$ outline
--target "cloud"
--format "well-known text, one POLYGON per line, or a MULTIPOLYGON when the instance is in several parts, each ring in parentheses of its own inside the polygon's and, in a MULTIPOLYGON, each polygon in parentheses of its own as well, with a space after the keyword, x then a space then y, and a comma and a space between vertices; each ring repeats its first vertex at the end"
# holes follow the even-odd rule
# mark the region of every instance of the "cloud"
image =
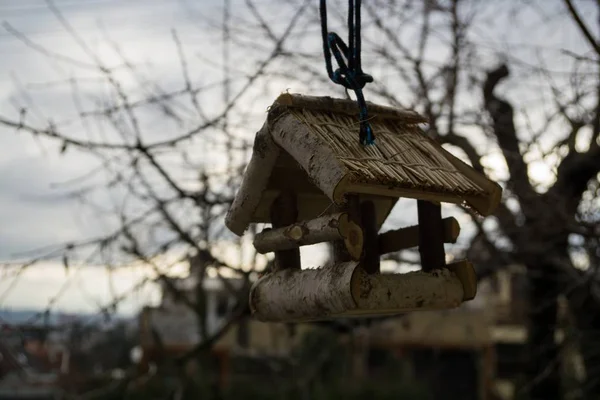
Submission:
MULTIPOLYGON (((100 231, 99 225, 86 223, 90 214, 71 199, 65 199, 59 190, 51 190, 51 184, 64 181, 79 175, 97 165, 97 160, 80 152, 68 151, 64 157, 57 156, 60 143, 34 138, 28 133, 0 127, 0 218, 3 222, 3 228, 0 232, 0 259, 4 259, 15 253, 96 234, 100 231)), ((152 60, 151 80, 155 77, 180 75, 176 47, 170 34, 171 28, 189 24, 177 2, 109 1, 86 2, 76 5, 56 1, 57 5, 74 28, 88 42, 91 49, 98 51, 103 61, 110 65, 122 63, 103 38, 98 23, 102 23, 114 40, 135 64, 152 60)), ((31 49, 6 32, 2 32, 0 38, 0 52, 11 55, 4 58, 0 70, 0 116, 18 119, 18 111, 13 103, 24 104, 28 109, 26 122, 44 128, 48 116, 58 122, 77 115, 69 85, 44 85, 45 82, 53 82, 74 77, 81 79, 78 92, 84 100, 98 98, 106 94, 106 86, 84 80, 99 75, 64 63, 58 63, 31 49), (22 85, 12 81, 11 74, 17 77, 22 85), (34 105, 29 103, 24 95, 31 96, 34 105)), ((86 62, 91 61, 65 31, 44 4, 3 7, 3 19, 32 40, 50 50, 86 62)), ((155 139, 165 139, 165 133, 174 132, 174 127, 158 115, 149 123, 145 132, 155 139)), ((80 123, 69 124, 65 131, 80 139, 88 136, 80 123)), ((110 196, 106 193, 97 200, 110 206, 110 196)), ((123 80, 125 87, 140 85, 130 79, 123 80)), ((167 85, 183 84, 172 78, 167 85)), ((203 5, 211 7, 217 5, 217 1, 203 5)), ((86 109, 91 109, 94 104, 90 101, 86 109)))
POLYGON ((52 309, 67 312, 77 312, 94 313, 111 304, 115 298, 122 298, 118 305, 117 311, 122 314, 134 314, 145 304, 156 304, 160 296, 157 286, 152 283, 145 283, 144 278, 149 276, 149 270, 145 268, 124 268, 116 270, 110 276, 105 269, 93 266, 83 267, 66 271, 62 265, 54 263, 41 263, 32 268, 26 269, 17 279, 17 283, 13 285, 13 278, 4 275, 0 283, 0 296, 3 300, 0 307, 7 308, 45 309, 51 300, 55 299, 52 309))
POLYGON ((70 240, 81 235, 73 214, 78 210, 75 201, 51 197, 53 193, 49 188, 51 182, 57 179, 64 179, 71 173, 64 166, 54 165, 43 158, 24 155, 0 163, 0 218, 2 225, 0 232, 0 259, 6 259, 16 252, 28 251, 36 248, 70 240))

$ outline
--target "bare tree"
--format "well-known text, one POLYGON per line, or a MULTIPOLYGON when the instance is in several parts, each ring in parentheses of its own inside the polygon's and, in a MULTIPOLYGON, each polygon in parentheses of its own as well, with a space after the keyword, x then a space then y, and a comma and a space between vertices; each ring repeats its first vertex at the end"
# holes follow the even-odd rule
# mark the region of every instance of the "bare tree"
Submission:
MULTIPOLYGON (((75 179, 68 194, 100 213, 100 217, 108 226, 107 232, 99 236, 55 245, 50 251, 40 252, 18 266, 20 272, 48 260, 62 260, 65 267, 74 269, 91 264, 103 266, 109 271, 137 264, 149 267, 167 290, 197 315, 201 340, 194 348, 173 362, 178 368, 203 355, 247 311, 247 289, 251 274, 266 263, 258 254, 247 256, 251 235, 237 239, 226 230, 223 219, 235 192, 252 144, 250 136, 243 129, 252 121, 248 106, 266 85, 270 70, 282 56, 281 48, 299 25, 307 8, 307 2, 298 6, 276 39, 255 56, 244 54, 247 64, 235 69, 231 59, 231 27, 240 16, 232 15, 230 3, 225 4, 221 26, 211 27, 213 20, 203 22, 222 34, 224 52, 221 62, 203 65, 207 71, 216 69, 222 75, 207 82, 200 77, 192 78, 189 56, 177 32, 173 30, 172 37, 180 62, 178 87, 162 87, 128 57, 127 52, 106 32, 105 41, 119 60, 118 65, 107 64, 78 33, 55 5, 48 1, 50 10, 88 60, 82 61, 41 46, 5 21, 3 27, 31 50, 46 56, 49 62, 67 66, 76 72, 64 80, 72 92, 74 113, 80 120, 75 129, 67 115, 45 120, 33 116, 25 95, 17 106, 17 115, 0 115, 0 126, 42 138, 61 153, 79 152, 86 155, 95 167, 75 179), (215 332, 208 332, 206 324, 206 300, 202 282, 209 273, 220 277, 237 302, 226 322, 215 332), (192 299, 174 283, 169 268, 192 257, 203 266, 195 269, 198 287, 192 299), (76 75, 82 71, 106 91, 101 96, 88 95, 80 88, 86 83, 76 75), (241 289, 232 287, 224 276, 242 277, 246 283, 241 289), (114 200, 112 206, 95 202, 99 195, 110 193, 114 200), (250 260, 248 265, 232 261, 231 253, 241 260, 250 260)), ((116 296, 110 304, 101 306, 99 312, 106 314, 114 312, 124 296, 116 296)), ((103 397, 106 391, 125 390, 126 385, 119 385, 89 394, 90 398, 103 397)), ((137 284, 142 287, 148 283, 146 278, 137 284)), ((52 301, 40 316, 53 306, 52 301)), ((201 62, 209 62, 201 55, 201 62)))

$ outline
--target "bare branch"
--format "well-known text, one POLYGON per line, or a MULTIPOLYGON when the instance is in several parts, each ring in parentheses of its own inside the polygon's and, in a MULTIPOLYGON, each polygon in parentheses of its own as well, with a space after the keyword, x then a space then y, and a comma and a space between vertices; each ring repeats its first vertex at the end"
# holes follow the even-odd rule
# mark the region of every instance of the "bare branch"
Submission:
POLYGON ((585 23, 578 12, 573 4, 572 0, 563 0, 568 9, 571 16, 578 26, 581 32, 600 58, 600 45, 596 39, 595 39, 590 30, 585 23))
POLYGON ((506 161, 511 177, 511 182, 515 189, 515 192, 521 200, 529 200, 536 196, 529 180, 527 166, 520 152, 516 130, 513 119, 513 107, 506 101, 499 98, 494 94, 494 90, 500 81, 509 76, 509 71, 507 65, 502 65, 492 71, 488 72, 483 91, 486 109, 492 117, 494 124, 494 132, 506 161))

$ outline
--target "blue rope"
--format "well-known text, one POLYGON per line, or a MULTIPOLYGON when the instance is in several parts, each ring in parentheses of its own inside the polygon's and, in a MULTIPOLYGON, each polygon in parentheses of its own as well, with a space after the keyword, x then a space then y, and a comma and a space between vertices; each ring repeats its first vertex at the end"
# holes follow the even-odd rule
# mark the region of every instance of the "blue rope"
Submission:
POLYGON ((327 25, 327 19, 326 0, 320 0, 320 12, 324 54, 327 72, 330 79, 335 83, 355 92, 359 109, 360 130, 359 141, 362 145, 374 145, 375 137, 368 120, 368 112, 366 102, 362 90, 366 84, 373 81, 373 76, 363 73, 361 63, 361 34, 360 30, 361 20, 360 10, 361 6, 361 0, 349 0, 348 23, 349 31, 348 46, 335 32, 328 32, 327 25), (339 67, 334 72, 332 64, 332 53, 339 67))

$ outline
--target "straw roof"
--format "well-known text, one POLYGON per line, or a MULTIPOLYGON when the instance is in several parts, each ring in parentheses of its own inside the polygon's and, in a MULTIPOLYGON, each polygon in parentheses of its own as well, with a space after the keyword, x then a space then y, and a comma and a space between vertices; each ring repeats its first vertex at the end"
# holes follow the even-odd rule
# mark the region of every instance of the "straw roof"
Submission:
POLYGON ((408 123, 399 119, 379 119, 372 121, 371 126, 376 135, 376 144, 372 146, 362 146, 358 140, 358 124, 356 116, 297 108, 290 108, 288 112, 304 124, 312 134, 318 137, 329 146, 337 160, 341 161, 350 173, 352 183, 362 183, 449 193, 465 195, 486 195, 485 189, 461 173, 448 159, 449 153, 424 134, 416 124, 408 123))
POLYGON ((356 102, 348 100, 287 94, 281 95, 270 108, 267 121, 256 137, 254 151, 239 191, 226 219, 227 227, 240 235, 250 222, 270 222, 269 210, 271 202, 283 190, 293 190, 298 196, 299 219, 315 218, 334 204, 344 203, 346 194, 359 194, 361 198, 376 202, 378 225, 382 224, 398 198, 403 197, 467 205, 484 215, 490 214, 500 202, 501 187, 452 155, 433 140, 425 135, 419 126, 425 119, 415 112, 368 103, 371 126, 376 136, 376 143, 371 146, 360 146, 358 138, 359 127, 356 102))

